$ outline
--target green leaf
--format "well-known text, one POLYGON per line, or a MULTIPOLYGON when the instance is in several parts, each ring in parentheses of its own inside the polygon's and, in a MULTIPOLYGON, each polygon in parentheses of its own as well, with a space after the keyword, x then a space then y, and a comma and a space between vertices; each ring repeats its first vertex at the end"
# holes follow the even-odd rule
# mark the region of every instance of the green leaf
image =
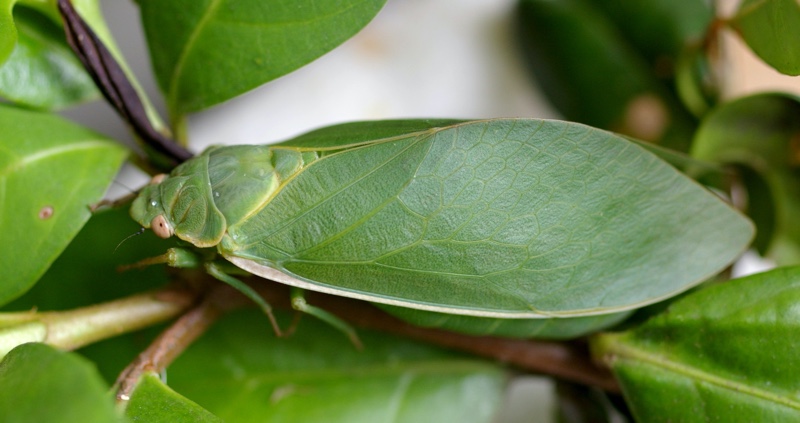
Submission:
MULTIPOLYGON (((46 40, 53 34, 49 25, 21 26, 20 31, 22 42, 18 43, 18 35, 15 23, 16 13, 12 15, 12 11, 17 3, 37 12, 59 26, 63 26, 56 0, 0 0, 0 67, 13 53, 15 62, 5 76, 8 80, 6 85, 7 95, 14 100, 22 92, 28 92, 28 96, 34 96, 35 100, 26 99, 20 103, 40 107, 41 103, 49 107, 57 107, 57 104, 47 105, 48 100, 44 94, 44 90, 32 91, 32 87, 27 85, 28 81, 20 80, 31 76, 18 69, 22 64, 16 62, 25 53, 36 53, 28 57, 28 61, 39 76, 46 75, 52 76, 58 72, 68 70, 70 65, 65 65, 66 54, 59 59, 55 56, 52 48, 41 52, 31 51, 31 39, 46 40), (54 64, 61 67, 57 69, 52 68, 54 64), (35 33, 28 34, 30 29, 35 33)), ((82 18, 86 21, 119 63, 134 87, 143 103, 148 117, 156 128, 163 131, 163 124, 149 100, 128 68, 105 23, 97 0, 70 0, 82 18)), ((61 82, 68 82, 72 79, 81 79, 75 74, 63 74, 61 82)), ((73 98, 79 95, 73 91, 77 87, 73 85, 67 92, 67 97, 73 98)), ((58 38, 64 42, 65 37, 63 31, 58 38)), ((43 83, 37 79, 35 86, 43 83)))
POLYGON ((155 374, 147 373, 139 381, 126 408, 126 416, 133 421, 153 423, 163 422, 168 423, 222 422, 223 421, 206 410, 167 387, 155 374))
POLYGON ((743 0, 740 5, 737 13, 730 22, 753 51, 768 64, 780 72, 789 75, 800 75, 800 3, 796 0, 743 0))
MULTIPOLYGON (((140 229, 130 218, 125 207, 94 214, 78 234, 35 285, 22 296, 0 308, 1 311, 58 310, 67 310, 113 300, 165 285, 169 280, 163 264, 118 273, 117 266, 134 263, 144 258, 157 256, 174 245, 174 241, 162 240, 151 233, 147 233, 125 240, 140 229)), ((121 370, 139 354, 158 333, 157 328, 96 343, 83 348, 78 351, 93 361, 108 383, 113 383, 121 370)))
MULTIPOLYGON (((48 18, 54 23, 60 24, 61 20, 56 1, 52 0, 0 0, 0 66, 6 61, 14 50, 18 40, 17 28, 15 24, 15 5, 18 3, 28 10, 35 10, 43 16, 48 18)), ((99 34, 102 39, 108 42, 112 38, 103 20, 97 0, 72 0, 76 8, 84 18, 99 34)), ((52 30, 38 25, 31 29, 44 32, 43 36, 52 30)), ((112 46, 112 51, 117 49, 112 46)))
POLYGON ((35 422, 40 423, 73 422, 98 423, 121 422, 126 420, 116 412, 108 387, 102 380, 93 365, 76 354, 58 351, 44 344, 24 344, 11 351, 0 364, 0 421, 7 423, 20 423, 35 422))
POLYGON ((622 321, 630 315, 631 311, 590 316, 568 318, 518 319, 497 319, 432 312, 392 306, 378 305, 383 310, 405 321, 418 326, 435 328, 478 336, 495 336, 513 338, 559 339, 571 339, 614 326, 622 321))
MULTIPOLYGON (((636 37, 650 36, 638 41, 638 45, 651 45, 652 34, 631 25, 627 35, 606 15, 600 6, 604 5, 609 9, 625 8, 626 12, 616 12, 620 20, 628 20, 627 15, 639 15, 646 9, 647 21, 661 21, 660 27, 670 26, 680 20, 676 18, 665 19, 663 10, 672 11, 672 16, 681 14, 658 2, 659 7, 648 8, 652 2, 630 2, 607 4, 610 0, 598 3, 581 0, 522 0, 519 9, 519 22, 522 53, 543 92, 565 119, 621 133, 677 150, 686 151, 695 125, 694 118, 682 107, 674 93, 657 75, 663 74, 663 59, 658 63, 649 63, 645 54, 636 49, 636 37)), ((671 48, 676 41, 668 41, 663 48, 671 48)), ((673 51, 662 53, 669 58, 673 51)), ((675 29, 675 34, 682 34, 682 30, 675 29)))
POLYGON ((100 200, 126 156, 126 150, 101 135, 52 115, 14 109, 7 106, 0 106, 0 127, 4 128, 0 140, 0 228, 4 241, 0 247, 0 269, 14 269, 0 281, 0 304, 4 304, 28 290, 51 264, 90 217, 89 205, 100 200))
MULTIPOLYGON (((230 220, 220 250, 232 262, 248 271, 301 287, 378 302, 433 311, 489 317, 568 317, 615 312, 642 306, 681 292, 722 270, 746 248, 753 233, 752 224, 722 201, 647 151, 618 136, 578 124, 556 121, 498 119, 465 123, 362 144, 324 156, 291 177, 260 211, 238 221, 230 220), (274 268, 294 278, 281 280, 274 268)), ((291 144, 270 147, 277 153, 291 144)), ((319 144, 334 149, 322 136, 319 144)), ((314 149, 306 143, 302 151, 314 149)))
MULTIPOLYGON (((274 338, 267 320, 254 309, 229 315, 186 351, 167 371, 171 387, 227 421, 243 423, 273 421, 310 422, 409 422, 430 421, 474 423, 490 421, 500 402, 505 379, 504 372, 496 365, 463 357, 427 346, 368 331, 358 332, 366 348, 358 352, 341 333, 314 319, 304 319, 290 338, 274 338)), ((284 314, 277 316, 287 322, 291 317, 284 314)))
POLYGON ((747 212, 753 219, 760 233, 756 245, 761 251, 782 264, 800 263, 800 222, 797 218, 800 214, 800 176, 796 171, 800 158, 800 100, 794 96, 779 94, 757 94, 723 104, 710 112, 697 131, 693 144, 692 155, 700 159, 749 168, 741 174, 745 185, 748 190, 747 212))
POLYGON ((384 4, 386 0, 364 0, 352 1, 330 0, 140 0, 141 14, 158 82, 167 99, 167 104, 172 116, 178 119, 186 113, 200 110, 229 99, 294 70, 314 60, 351 37, 370 21, 384 4))
POLYGON ((6 63, 0 67, 0 96, 19 104, 39 109, 54 109, 95 98, 98 94, 93 82, 86 72, 65 41, 63 29, 51 20, 37 12, 21 6, 17 6, 14 13, 19 37, 16 47, 6 63))
POLYGON ((800 360, 797 355, 800 339, 796 335, 800 329, 800 267, 780 269, 731 281, 698 291, 674 303, 664 312, 629 332, 606 334, 593 339, 593 352, 610 366, 622 385, 623 391, 637 421, 659 422, 664 421, 696 422, 719 421, 797 421, 800 417, 800 401, 797 395, 797 375, 800 370, 800 360))

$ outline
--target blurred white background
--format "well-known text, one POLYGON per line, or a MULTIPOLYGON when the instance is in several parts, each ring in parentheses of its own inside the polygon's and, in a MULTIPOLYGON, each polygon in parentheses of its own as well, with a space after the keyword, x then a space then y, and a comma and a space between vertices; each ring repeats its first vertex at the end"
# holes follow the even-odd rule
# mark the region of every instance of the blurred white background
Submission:
MULTIPOLYGON (((557 114, 547 105, 524 69, 515 49, 512 24, 513 0, 390 0, 376 19, 359 34, 335 50, 300 70, 235 99, 191 117, 189 131, 192 149, 198 152, 210 144, 233 143, 271 143, 329 124, 356 120, 413 117, 442 117, 463 118, 516 117, 558 118, 557 114)), ((163 105, 152 75, 136 7, 132 1, 102 1, 108 22, 133 71, 163 114, 163 105)), ((732 37, 725 40, 730 66, 726 89, 730 97, 765 89, 800 90, 800 80, 782 76, 763 65, 732 37)), ((552 422, 553 388, 545 379, 526 377, 515 379, 499 422, 552 422)), ((67 111, 66 115, 117 139, 130 140, 126 127, 111 109, 100 101, 67 111)), ((120 179, 133 188, 142 184, 147 178, 128 167, 120 179)), ((730 10, 733 2, 725 0, 723 10, 730 10)))

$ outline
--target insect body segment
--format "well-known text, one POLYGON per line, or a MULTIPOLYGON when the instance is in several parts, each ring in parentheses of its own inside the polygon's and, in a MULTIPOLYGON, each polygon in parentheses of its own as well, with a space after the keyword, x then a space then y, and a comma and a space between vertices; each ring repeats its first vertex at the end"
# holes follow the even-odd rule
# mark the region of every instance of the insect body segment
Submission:
POLYGON ((153 229, 158 236, 165 238, 174 235, 199 247, 212 247, 219 243, 229 225, 234 224, 263 207, 278 190, 281 184, 317 158, 317 154, 285 149, 274 149, 267 146, 212 147, 197 157, 179 166, 166 178, 159 177, 154 183, 144 188, 131 207, 131 216, 144 227, 153 229))
POLYGON ((423 121, 358 123, 319 131, 276 146, 217 146, 184 163, 158 184, 145 187, 130 212, 141 225, 154 228, 162 237, 174 234, 200 248, 215 247, 221 256, 247 272, 292 286, 391 305, 443 313, 483 317, 514 318, 573 317, 617 312, 643 306, 691 287, 725 267, 747 246, 753 231, 749 222, 719 199, 652 154, 621 137, 581 125, 554 121, 502 119, 451 124, 435 128, 423 121), (714 233, 728 236, 703 254, 658 241, 665 236, 680 234, 683 245, 699 245, 714 233))

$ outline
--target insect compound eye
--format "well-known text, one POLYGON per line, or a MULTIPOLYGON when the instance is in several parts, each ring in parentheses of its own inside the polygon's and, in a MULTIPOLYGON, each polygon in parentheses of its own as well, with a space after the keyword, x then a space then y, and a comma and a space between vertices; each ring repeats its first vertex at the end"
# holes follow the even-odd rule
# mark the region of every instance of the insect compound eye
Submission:
POLYGON ((172 228, 163 215, 158 215, 152 219, 151 224, 151 228, 156 235, 161 238, 166 239, 172 236, 173 232, 172 228))
POLYGON ((152 185, 156 185, 162 182, 169 175, 165 174, 158 174, 154 176, 150 180, 149 184, 152 185))

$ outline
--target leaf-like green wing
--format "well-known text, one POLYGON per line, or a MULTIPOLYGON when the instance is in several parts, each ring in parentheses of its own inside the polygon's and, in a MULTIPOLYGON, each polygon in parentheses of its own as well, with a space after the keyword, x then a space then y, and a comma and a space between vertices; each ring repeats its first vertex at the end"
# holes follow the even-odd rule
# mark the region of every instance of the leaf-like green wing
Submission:
POLYGON ((58 351, 44 344, 24 344, 11 351, 0 364, 0 420, 4 422, 66 422, 106 423, 128 421, 116 412, 108 388, 92 364, 76 354, 58 351))
POLYGON ((140 0, 142 19, 159 85, 166 96, 171 114, 176 118, 190 112, 197 111, 229 99, 294 70, 312 61, 347 40, 371 20, 384 4, 386 0, 363 0, 343 2, 339 0, 140 0))
POLYGON ((611 327, 618 324, 631 315, 632 311, 627 311, 597 315, 562 318, 522 319, 508 319, 467 316, 397 307, 376 304, 383 310, 413 325, 418 326, 441 329, 477 336, 492 336, 528 339, 528 338, 562 340, 571 339, 611 327))
POLYGON ((794 421, 800 420, 800 401, 797 394, 797 375, 800 370, 800 361, 798 357, 800 321, 797 304, 800 299, 800 267, 780 269, 731 281, 693 293, 671 305, 666 311, 630 332, 602 335, 592 340, 594 352, 608 363, 620 381, 625 395, 637 421, 669 421, 692 422, 725 421, 794 421))
POLYGON ((740 5, 737 14, 731 21, 749 47, 765 62, 780 72, 789 75, 800 75, 800 3, 796 0, 743 0, 740 5))
POLYGON ((0 268, 3 276, 0 280, 0 305, 18 296, 32 286, 67 245, 91 215, 88 206, 100 199, 127 155, 125 149, 96 133, 51 115, 19 110, 4 105, 0 110, 0 125, 3 129, 0 139, 0 231, 3 235, 3 241, 0 245, 0 268))
POLYGON ((411 133, 424 131, 453 125, 463 121, 448 119, 412 119, 406 120, 364 121, 339 124, 318 129, 299 136, 276 145, 306 150, 318 151, 322 149, 328 149, 335 150, 383 139, 407 135, 411 133))
POLYGON ((535 120, 493 120, 468 123, 389 139, 324 156, 290 179, 268 204, 241 222, 231 222, 219 250, 232 262, 259 275, 306 288, 395 305, 451 313, 498 317, 570 316, 611 312, 641 306, 681 292, 718 272, 739 255, 748 244, 753 232, 750 222, 706 190, 648 152, 618 136, 578 124, 535 120), (283 279, 272 267, 292 277, 283 279))

